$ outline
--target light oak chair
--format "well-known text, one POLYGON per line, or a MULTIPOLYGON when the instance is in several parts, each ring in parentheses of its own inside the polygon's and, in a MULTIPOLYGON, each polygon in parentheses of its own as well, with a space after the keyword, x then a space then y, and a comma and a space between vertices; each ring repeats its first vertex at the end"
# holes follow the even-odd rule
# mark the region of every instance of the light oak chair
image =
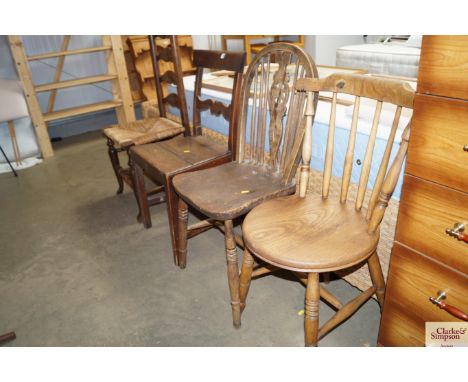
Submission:
POLYGON ((124 125, 114 125, 106 128, 102 131, 107 138, 108 153, 119 185, 117 193, 123 193, 124 181, 133 188, 132 179, 129 168, 121 168, 118 153, 124 151, 128 153, 130 147, 163 140, 182 134, 189 135, 190 129, 183 80, 183 75, 181 67, 178 49, 176 42, 176 36, 148 36, 150 44, 153 68, 155 75, 155 81, 159 113, 159 117, 147 118, 131 122, 124 125), (180 122, 167 118, 167 106, 177 107, 180 111, 180 122), (174 69, 160 74, 159 65, 160 60, 171 63, 174 69), (176 93, 169 92, 169 85, 175 85, 176 93), (158 44, 155 43, 158 37, 158 44))
POLYGON ((186 267, 187 239, 214 226, 220 228, 225 233, 225 245, 234 327, 240 327, 239 274, 236 249, 236 243, 242 246, 242 238, 233 231, 233 220, 242 216, 263 201, 276 197, 293 193, 295 189, 295 173, 300 160, 300 150, 305 130, 306 113, 310 115, 318 97, 310 98, 307 109, 305 92, 297 93, 292 87, 293 83, 300 78, 309 77, 317 77, 317 70, 311 58, 301 49, 291 44, 279 43, 270 45, 260 52, 249 66, 245 75, 241 93, 242 97, 239 119, 239 131, 236 152, 236 161, 212 168, 178 175, 174 177, 173 184, 179 198, 178 209, 179 239, 177 243, 178 265, 182 268, 186 267), (208 219, 188 227, 188 205, 205 215, 208 219), (273 60, 276 64, 270 65, 273 60))
POLYGON ((359 75, 345 75, 335 74, 322 80, 306 79, 296 82, 296 89, 306 91, 311 98, 318 91, 333 92, 321 195, 306 194, 311 156, 311 119, 303 146, 301 174, 298 194, 271 200, 253 209, 246 217, 242 227, 245 245, 245 249, 240 280, 240 302, 243 310, 252 277, 278 269, 293 271, 306 286, 305 307, 305 345, 316 346, 319 339, 350 316, 368 299, 375 293, 382 308, 384 300, 385 284, 377 252, 380 233, 379 227, 389 200, 395 188, 407 150, 410 125, 404 130, 400 147, 388 171, 392 148, 403 108, 412 108, 414 92, 406 83, 392 80, 380 79, 359 75), (341 193, 339 199, 328 198, 332 171, 337 97, 341 93, 354 95, 354 108, 341 185, 341 193), (367 261, 373 285, 348 303, 343 304, 319 283, 319 274, 348 268, 367 261), (354 154, 359 111, 361 98, 377 99, 374 117, 360 175, 356 201, 348 200, 348 191, 350 183, 354 154), (368 209, 363 208, 383 102, 397 105, 388 140, 368 203, 368 209), (336 314, 319 329, 319 301, 321 297, 337 310, 336 314), (267 263, 266 267, 253 268, 254 259, 252 255, 267 263))
POLYGON ((152 227, 149 206, 153 204, 152 195, 147 192, 144 179, 145 175, 164 187, 167 204, 167 210, 174 255, 174 261, 178 265, 177 250, 177 210, 178 198, 172 186, 172 179, 175 175, 187 172, 211 167, 233 161, 237 136, 238 113, 241 85, 245 59, 245 53, 219 51, 195 50, 193 60, 196 70, 193 109, 193 126, 194 136, 180 136, 161 142, 132 147, 130 151, 130 164, 134 180, 134 190, 143 223, 146 228, 152 227), (204 69, 224 70, 232 72, 233 78, 233 86, 231 94, 231 102, 226 104, 202 94, 204 69), (211 114, 229 121, 228 138, 227 147, 216 142, 202 135, 201 116, 201 111, 207 111, 211 114))

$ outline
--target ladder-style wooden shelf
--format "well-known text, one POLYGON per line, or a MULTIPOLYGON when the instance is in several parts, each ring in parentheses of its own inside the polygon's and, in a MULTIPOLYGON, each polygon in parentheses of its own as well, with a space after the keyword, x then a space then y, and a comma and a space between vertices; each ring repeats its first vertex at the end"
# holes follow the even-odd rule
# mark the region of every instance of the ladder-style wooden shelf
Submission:
POLYGON ((35 86, 36 92, 41 92, 50 91, 54 89, 64 89, 64 88, 80 86, 84 85, 97 83, 112 80, 117 78, 117 75, 112 75, 104 74, 106 75, 101 75, 85 77, 80 78, 76 79, 63 81, 44 84, 35 86))
POLYGON ((70 36, 64 36, 61 51, 51 52, 30 56, 26 56, 20 36, 8 36, 13 57, 15 61, 19 77, 22 82, 29 110, 37 136, 42 155, 45 159, 54 155, 47 128, 47 122, 94 112, 112 109, 116 110, 118 123, 123 124, 135 120, 134 104, 132 100, 121 37, 117 36, 102 36, 102 46, 87 48, 67 50, 70 36), (110 81, 112 86, 112 100, 58 110, 53 110, 57 90, 102 82, 110 81), (107 61, 108 73, 62 81, 60 79, 65 57, 70 55, 91 54, 98 52, 107 52, 107 61), (32 82, 32 76, 28 65, 30 61, 40 60, 57 58, 56 71, 53 82, 44 84, 36 85, 32 82), (51 92, 47 112, 42 111, 38 102, 36 94, 40 92, 51 92))
POLYGON ((106 101, 103 102, 86 105, 69 108, 43 114, 44 121, 47 122, 75 116, 89 113, 111 109, 116 108, 122 106, 122 102, 114 101, 106 101))

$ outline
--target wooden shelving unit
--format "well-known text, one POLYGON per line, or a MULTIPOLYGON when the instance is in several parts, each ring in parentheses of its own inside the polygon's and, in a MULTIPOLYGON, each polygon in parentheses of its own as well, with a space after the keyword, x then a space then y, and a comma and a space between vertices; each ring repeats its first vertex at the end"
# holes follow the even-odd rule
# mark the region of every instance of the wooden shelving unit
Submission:
POLYGON ((67 50, 70 36, 64 36, 63 44, 60 51, 52 52, 30 56, 26 56, 20 36, 8 36, 13 57, 15 61, 19 77, 22 82, 29 110, 37 136, 42 155, 45 159, 54 155, 47 128, 47 122, 51 121, 115 108, 119 125, 135 120, 134 104, 132 100, 121 37, 117 36, 102 36, 102 45, 97 47, 67 50), (57 90, 102 82, 110 81, 112 85, 113 100, 58 110, 53 110, 57 90), (108 73, 100 75, 84 77, 70 80, 60 81, 60 77, 66 55, 91 54, 97 52, 107 52, 107 61, 108 73), (55 75, 54 82, 38 85, 33 84, 28 62, 36 60, 49 59, 58 58, 55 75), (46 113, 42 111, 38 102, 36 94, 40 92, 52 92, 46 113))
MULTIPOLYGON (((136 71, 140 82, 140 86, 145 99, 151 102, 156 102, 156 91, 154 81, 154 74, 150 52, 148 36, 142 35, 135 35, 127 37, 127 43, 130 49, 136 71)), ((179 50, 179 55, 181 63, 182 69, 184 75, 190 75, 195 73, 195 69, 193 66, 193 52, 192 37, 189 35, 178 35, 176 39, 179 50)), ((172 64, 160 61, 160 72, 163 73, 169 70, 174 70, 172 64)), ((169 40, 164 38, 156 38, 156 45, 165 47, 169 40)))

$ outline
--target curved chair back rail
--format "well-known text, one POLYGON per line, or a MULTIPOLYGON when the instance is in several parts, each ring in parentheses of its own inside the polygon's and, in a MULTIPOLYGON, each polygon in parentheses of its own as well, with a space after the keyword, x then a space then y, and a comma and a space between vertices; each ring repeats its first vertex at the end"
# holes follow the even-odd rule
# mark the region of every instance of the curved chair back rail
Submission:
POLYGON ((239 99, 241 87, 242 77, 245 61, 245 54, 240 52, 217 51, 211 50, 194 50, 194 66, 197 68, 194 92, 193 115, 193 135, 201 135, 202 131, 201 120, 201 111, 209 110, 211 114, 218 116, 222 115, 229 122, 228 145, 229 152, 235 153, 237 136, 239 99), (234 79, 231 94, 231 102, 229 105, 222 102, 205 96, 201 97, 201 92, 203 85, 203 73, 206 68, 210 69, 232 71, 234 79))
MULTIPOLYGON (((345 203, 347 199, 353 164, 360 104, 361 98, 373 99, 377 101, 370 133, 360 175, 355 206, 355 210, 361 210, 367 188, 382 107, 383 103, 388 103, 396 105, 392 126, 389 134, 385 151, 383 155, 369 201, 366 218, 369 222, 369 232, 375 232, 381 221, 388 202, 394 191, 408 147, 410 124, 404 130, 400 147, 388 172, 391 153, 403 108, 412 109, 415 92, 408 84, 400 81, 353 74, 334 74, 322 79, 301 79, 296 82, 295 87, 297 91, 309 92, 309 97, 314 97, 316 93, 322 91, 333 93, 322 185, 322 195, 324 199, 328 198, 333 162, 334 139, 337 98, 338 94, 343 93, 354 96, 354 107, 341 184, 340 202, 345 203)), ((300 195, 304 197, 308 182, 308 165, 300 181, 300 195)), ((311 155, 307 156, 312 144, 311 139, 305 139, 303 149, 309 162, 311 155)), ((307 129, 312 130, 310 120, 307 129)))

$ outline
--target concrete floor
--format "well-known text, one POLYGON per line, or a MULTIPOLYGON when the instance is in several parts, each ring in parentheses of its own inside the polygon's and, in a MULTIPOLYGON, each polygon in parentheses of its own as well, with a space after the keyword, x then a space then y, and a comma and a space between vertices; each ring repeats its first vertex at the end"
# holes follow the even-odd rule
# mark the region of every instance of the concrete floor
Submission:
MULTIPOLYGON (((10 173, 0 175, 0 333, 15 329, 18 339, 5 346, 303 346, 303 317, 297 313, 303 308, 304 288, 287 274, 264 277, 253 281, 240 330, 235 330, 232 325, 225 265, 223 236, 216 230, 209 231, 189 241, 188 267, 183 271, 173 265, 165 205, 152 207, 153 228, 146 230, 136 222, 136 206, 133 194, 127 190, 121 195, 116 195, 116 182, 107 155, 105 141, 98 132, 91 132, 53 144, 56 155, 37 166, 21 171, 17 179, 10 173)), ((320 346, 375 346, 380 318, 378 304, 372 298, 350 319, 321 340, 320 346)), ((329 289, 345 301, 358 294, 357 290, 341 279, 330 282, 329 289)), ((322 323, 334 312, 322 302, 319 315, 322 323)))

